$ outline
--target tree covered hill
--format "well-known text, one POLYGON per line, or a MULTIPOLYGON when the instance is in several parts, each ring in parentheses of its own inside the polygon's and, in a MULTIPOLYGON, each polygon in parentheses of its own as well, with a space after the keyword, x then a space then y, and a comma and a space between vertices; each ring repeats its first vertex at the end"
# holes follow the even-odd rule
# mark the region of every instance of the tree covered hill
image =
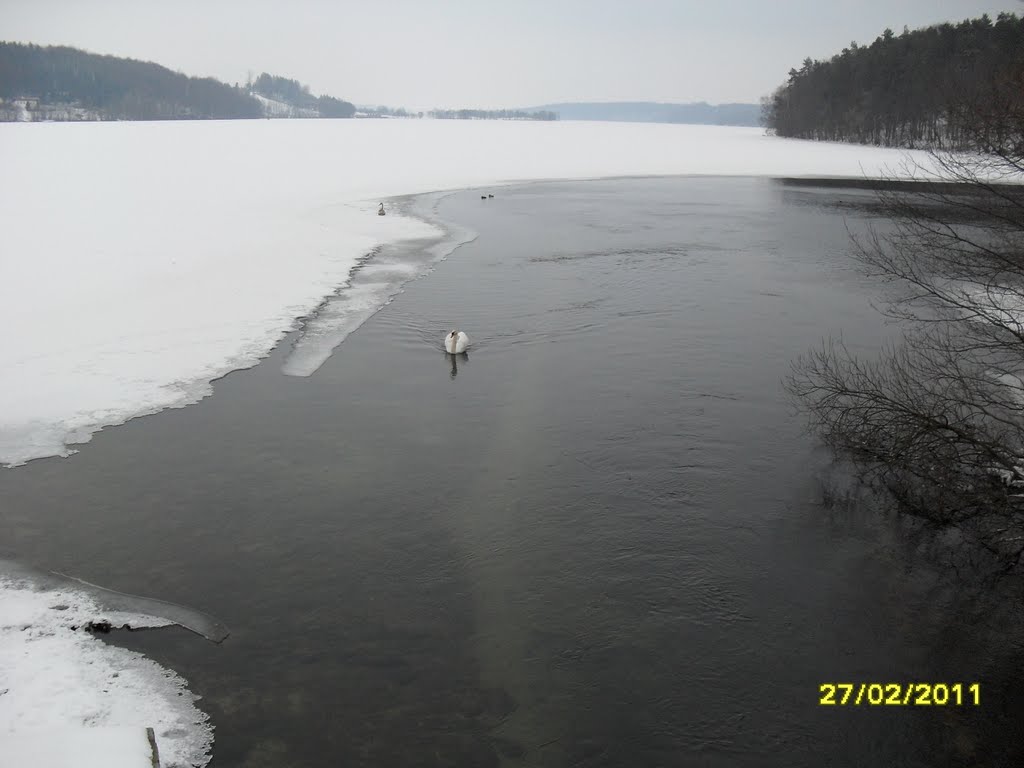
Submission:
POLYGON ((242 90, 231 87, 212 78, 187 77, 154 63, 89 53, 72 47, 27 45, 0 42, 0 98, 6 102, 18 99, 34 99, 45 114, 48 108, 63 106, 79 107, 101 119, 151 120, 201 118, 255 118, 263 115, 261 105, 242 90))
POLYGON ((312 112, 321 117, 331 117, 350 118, 354 116, 356 111, 353 104, 328 96, 313 96, 306 85, 301 85, 298 81, 271 75, 264 72, 251 85, 251 91, 265 98, 288 105, 296 110, 312 112))
POLYGON ((244 87, 232 86, 211 78, 190 77, 154 63, 91 53, 70 47, 0 42, 0 120, 35 119, 57 119, 163 120, 174 119, 237 119, 270 116, 352 117, 355 110, 351 104, 328 96, 313 97, 299 82, 263 74, 252 88, 263 82, 278 99, 273 103, 298 108, 299 112, 268 109, 267 102, 257 98, 244 87))
POLYGON ((1024 21, 1012 13, 1000 13, 994 23, 987 15, 953 25, 948 23, 896 35, 888 28, 869 46, 852 45, 827 61, 804 60, 800 69, 790 69, 788 80, 763 102, 763 122, 779 136, 876 144, 888 146, 966 148, 973 133, 967 128, 972 116, 994 102, 1008 101, 1024 109, 1024 21))

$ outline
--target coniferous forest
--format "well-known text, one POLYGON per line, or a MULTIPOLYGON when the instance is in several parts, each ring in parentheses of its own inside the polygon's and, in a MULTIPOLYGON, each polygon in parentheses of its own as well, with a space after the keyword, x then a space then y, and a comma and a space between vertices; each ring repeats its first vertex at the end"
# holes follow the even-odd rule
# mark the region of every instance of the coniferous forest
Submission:
POLYGON ((888 29, 867 47, 855 43, 827 61, 804 60, 799 70, 791 68, 787 81, 763 102, 763 123, 778 136, 905 147, 968 148, 977 132, 970 129, 971 121, 996 101, 1002 109, 1024 109, 1024 20, 1011 13, 1001 13, 994 22, 987 15, 957 24, 943 24, 896 35, 888 29))

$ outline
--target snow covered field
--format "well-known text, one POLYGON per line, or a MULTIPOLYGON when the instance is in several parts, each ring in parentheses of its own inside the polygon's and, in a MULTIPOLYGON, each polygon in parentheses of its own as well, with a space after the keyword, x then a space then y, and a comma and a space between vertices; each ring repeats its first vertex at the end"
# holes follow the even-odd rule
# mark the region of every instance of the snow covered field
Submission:
POLYGON ((88 441, 94 431, 144 413, 186 405, 210 393, 210 381, 232 370, 253 365, 291 326, 345 281, 356 260, 380 243, 430 235, 430 227, 411 218, 374 216, 378 201, 391 196, 517 180, 667 174, 865 176, 900 163, 900 152, 855 146, 821 144, 765 137, 759 129, 645 124, 398 120, 263 121, 0 125, 0 156, 6 183, 0 186, 0 320, 6 331, 0 339, 0 464, 15 465, 39 457, 70 454, 69 445, 88 441))

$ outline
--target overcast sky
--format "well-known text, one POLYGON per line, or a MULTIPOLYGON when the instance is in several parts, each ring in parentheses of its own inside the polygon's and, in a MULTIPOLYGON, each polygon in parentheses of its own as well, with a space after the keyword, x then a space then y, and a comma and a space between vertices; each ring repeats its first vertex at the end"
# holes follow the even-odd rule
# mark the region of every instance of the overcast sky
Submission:
POLYGON ((262 70, 299 80, 317 94, 325 93, 357 103, 413 107, 515 107, 562 101, 643 100, 673 102, 754 102, 777 86, 804 57, 826 58, 851 42, 871 42, 887 25, 895 31, 1007 10, 1024 11, 1024 3, 1013 0, 729 0, 333 0, 0 0, 0 37, 11 41, 72 45, 93 51, 154 61, 190 75, 213 76, 234 84, 262 70))

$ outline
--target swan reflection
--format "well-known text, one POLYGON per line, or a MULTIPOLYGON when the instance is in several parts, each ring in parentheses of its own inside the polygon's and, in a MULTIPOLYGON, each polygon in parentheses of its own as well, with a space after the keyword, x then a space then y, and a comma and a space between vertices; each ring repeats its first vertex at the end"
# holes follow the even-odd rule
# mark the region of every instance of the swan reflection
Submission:
POLYGON ((445 357, 450 360, 450 378, 453 379, 458 375, 458 366, 459 362, 468 363, 469 357, 468 352, 461 352, 463 353, 453 354, 445 353, 445 357))

